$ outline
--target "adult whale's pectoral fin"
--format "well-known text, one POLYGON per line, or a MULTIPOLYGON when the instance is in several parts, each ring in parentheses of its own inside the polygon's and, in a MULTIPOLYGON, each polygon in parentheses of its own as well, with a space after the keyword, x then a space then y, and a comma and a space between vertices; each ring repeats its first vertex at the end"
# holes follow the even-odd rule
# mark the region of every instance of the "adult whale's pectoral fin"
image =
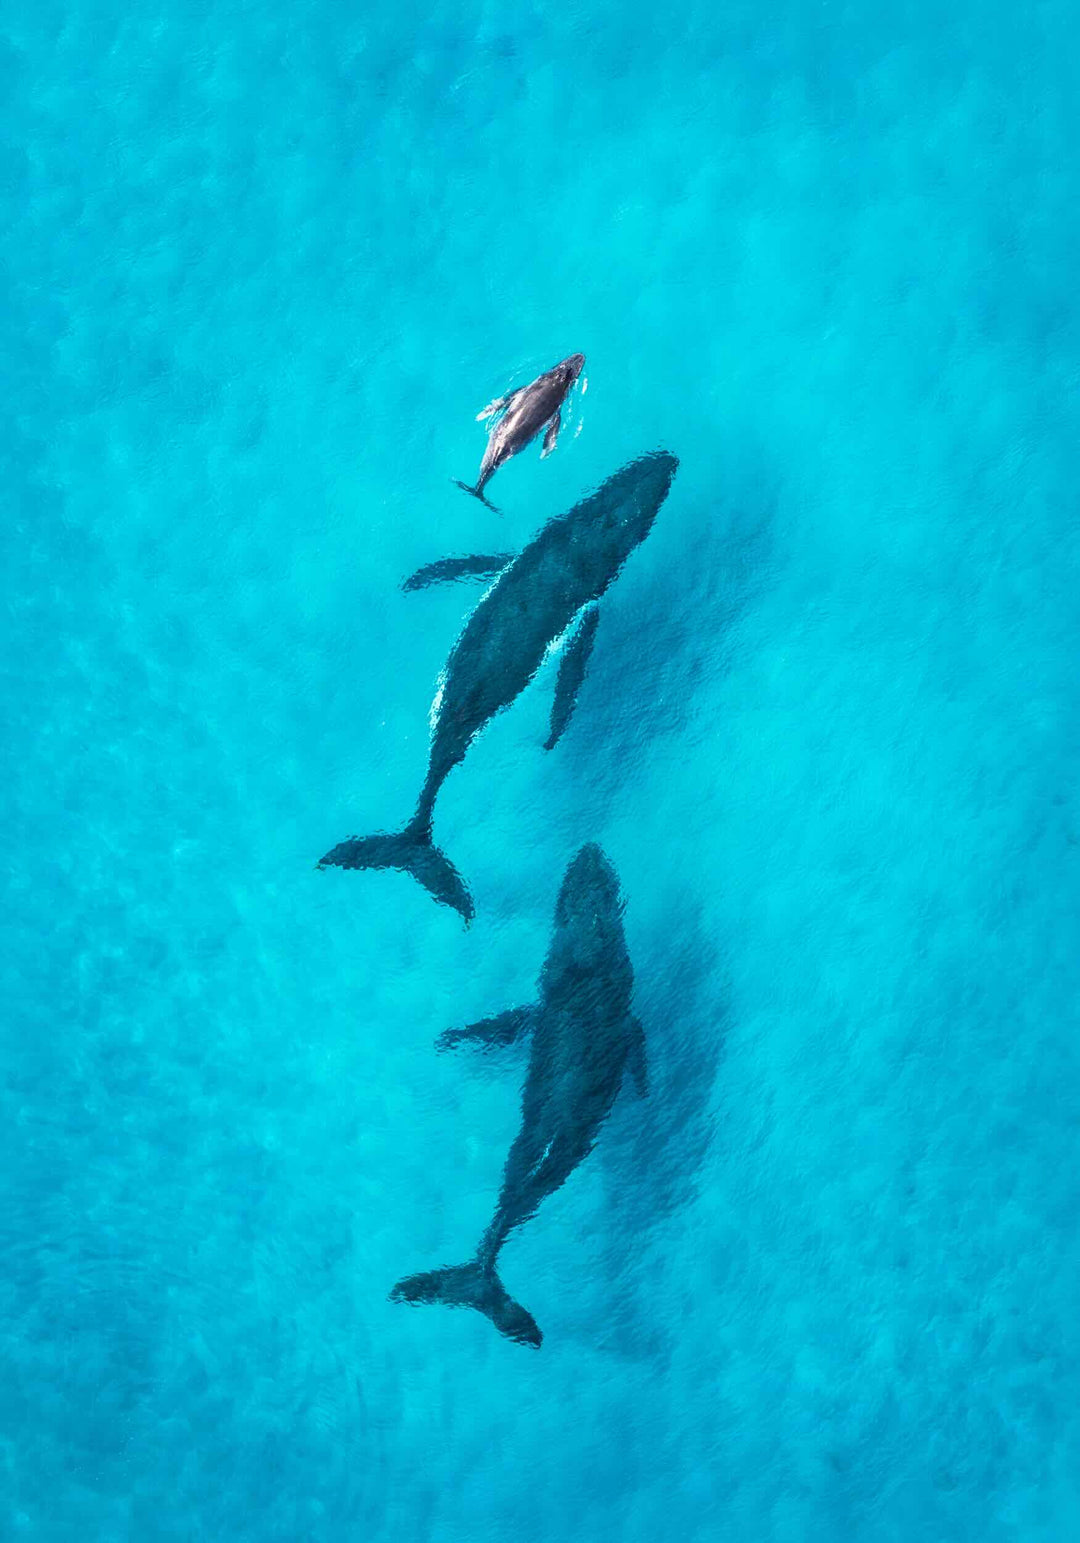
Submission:
POLYGON ((508 1046, 524 1036, 531 1028, 536 1009, 532 1007, 512 1009, 464 1028, 445 1031, 436 1041, 436 1046, 439 1050, 454 1048, 461 1044, 478 1045, 487 1048, 508 1046))
POLYGON ((422 589, 436 583, 454 581, 465 578, 492 578, 513 560, 513 553, 496 554, 446 558, 423 566, 402 583, 402 589, 407 592, 422 589))
POLYGON ((648 1072, 645 1037, 642 1025, 636 1017, 631 1017, 628 1028, 629 1040, 626 1069, 634 1081, 636 1091, 639 1097, 648 1097, 648 1072))
POLYGON ((558 436, 561 426, 561 410, 558 410, 549 423, 544 438, 541 459, 545 458, 553 451, 556 446, 558 436))
POLYGON ((548 738, 544 745, 547 750, 554 748, 570 721, 585 674, 593 646, 599 619, 599 610, 594 606, 587 610, 570 642, 564 651, 557 677, 548 738))

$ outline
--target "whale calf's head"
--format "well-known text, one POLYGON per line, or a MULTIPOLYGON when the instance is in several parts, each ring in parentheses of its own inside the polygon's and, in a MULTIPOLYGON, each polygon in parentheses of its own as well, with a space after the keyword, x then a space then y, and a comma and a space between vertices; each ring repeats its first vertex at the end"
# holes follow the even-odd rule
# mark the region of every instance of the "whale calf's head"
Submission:
POLYGON ((569 390, 577 380, 585 364, 585 356, 581 353, 575 353, 563 360, 555 367, 555 371, 564 385, 565 390, 569 390))

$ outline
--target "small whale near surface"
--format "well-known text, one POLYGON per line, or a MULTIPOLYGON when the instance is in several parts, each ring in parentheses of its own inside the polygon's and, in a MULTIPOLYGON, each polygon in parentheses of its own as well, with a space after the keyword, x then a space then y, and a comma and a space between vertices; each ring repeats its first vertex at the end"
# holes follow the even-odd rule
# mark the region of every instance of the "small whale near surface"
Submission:
POLYGON ((648 1093, 644 1032, 632 1011, 633 975, 622 924, 623 903, 615 870, 601 849, 591 842, 580 850, 567 868, 556 903, 554 930, 539 980, 538 1002, 441 1035, 439 1048, 473 1045, 485 1048, 508 1045, 529 1036, 530 1056, 522 1094, 521 1125, 509 1152, 495 1212, 472 1262, 411 1275, 392 1288, 392 1301, 472 1307, 482 1313, 509 1339, 539 1348, 543 1334, 529 1311, 510 1296, 497 1273, 498 1255, 511 1232, 532 1217, 543 1200, 563 1185, 593 1147, 628 1072, 642 1097, 648 1093))
POLYGON ((577 623, 578 631, 565 652, 557 681, 549 747, 555 743, 568 723, 596 630, 594 607, 633 550, 645 539, 670 489, 679 462, 672 454, 660 450, 640 457, 621 469, 566 514, 550 520, 518 555, 507 561, 505 554, 429 565, 420 573, 445 578, 481 573, 498 575, 468 618, 448 657, 433 710, 434 723, 427 772, 413 817, 402 831, 347 839, 328 851, 316 866, 355 869, 395 868, 411 873, 437 901, 456 909, 468 924, 474 914, 473 900, 458 870, 432 840, 433 805, 448 775, 464 758, 473 739, 493 716, 511 704, 535 675, 550 646, 577 623))
POLYGON ((477 482, 473 487, 455 478, 456 485, 480 500, 495 512, 499 512, 486 497, 484 489, 497 470, 520 451, 525 448, 546 428, 541 459, 554 451, 561 426, 561 410, 580 375, 585 363, 584 354, 576 353, 564 359, 528 384, 494 400, 477 415, 478 422, 491 417, 492 423, 477 482))

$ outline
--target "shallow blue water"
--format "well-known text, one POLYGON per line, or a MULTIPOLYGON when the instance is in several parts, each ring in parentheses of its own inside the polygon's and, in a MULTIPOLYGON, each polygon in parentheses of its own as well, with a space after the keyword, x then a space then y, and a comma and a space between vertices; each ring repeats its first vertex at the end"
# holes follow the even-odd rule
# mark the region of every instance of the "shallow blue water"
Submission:
POLYGON ((1077 950, 1077 318, 1076 24, 1072 6, 754 4, 684 7, 264 4, 45 0, 7 12, 0 49, 3 367, 11 413, 3 435, 4 717, 8 729, 0 1108, 0 1536, 48 1541, 578 1543, 1059 1543, 1080 1535, 1077 950), (441 555, 515 546, 631 456, 662 445, 682 459, 673 496, 605 602, 590 672, 565 741, 544 756, 553 664, 475 746, 439 801, 436 834, 471 883, 479 917, 469 932, 402 874, 314 873, 313 860, 345 834, 400 824, 422 779, 433 685, 475 589, 398 590, 410 570, 441 555), (594 838, 618 867, 654 1086, 645 1104, 621 1098, 593 1156, 505 1250, 502 1274, 546 1332, 539 1354, 501 1340, 480 1315, 389 1304, 401 1274, 468 1257, 489 1217, 516 1120, 522 1060, 436 1057, 436 1033, 531 998, 568 857, 594 838), (589 355, 579 434, 498 474, 499 519, 449 486, 479 465, 483 402, 578 347, 589 355))

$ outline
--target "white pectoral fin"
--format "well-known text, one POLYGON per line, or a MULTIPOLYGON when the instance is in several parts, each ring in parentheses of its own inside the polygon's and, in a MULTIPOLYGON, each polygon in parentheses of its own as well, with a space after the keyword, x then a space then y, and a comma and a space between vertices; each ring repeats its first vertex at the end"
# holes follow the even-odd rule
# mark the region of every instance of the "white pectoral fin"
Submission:
POLYGON ((549 424, 544 438, 541 459, 545 458, 555 449, 561 425, 561 411, 557 411, 549 424))
POLYGON ((519 388, 499 398, 495 399, 476 415, 476 421, 480 422, 491 417, 507 408, 520 389, 519 388))

